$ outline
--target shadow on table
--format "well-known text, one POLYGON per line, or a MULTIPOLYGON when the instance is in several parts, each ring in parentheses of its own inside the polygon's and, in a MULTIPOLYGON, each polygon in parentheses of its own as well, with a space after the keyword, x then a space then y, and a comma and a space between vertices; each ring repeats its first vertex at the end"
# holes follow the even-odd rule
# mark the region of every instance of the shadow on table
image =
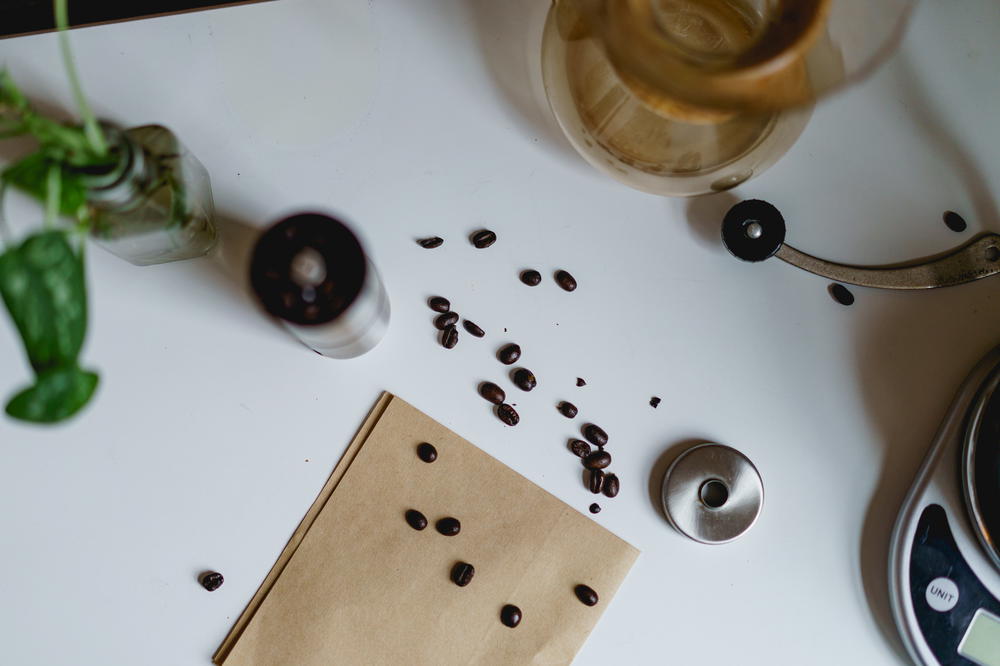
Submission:
POLYGON ((563 154, 578 159, 551 113, 545 95, 541 72, 541 36, 550 3, 533 0, 470 0, 462 5, 470 14, 475 27, 482 57, 501 99, 509 107, 524 133, 544 140, 563 154))
MULTIPOLYGON (((868 506, 861 535, 859 558, 863 585, 869 608, 887 641, 904 662, 907 658, 895 627, 889 599, 888 557, 893 527, 901 506, 957 389, 976 361, 1000 340, 1000 312, 990 290, 997 287, 982 283, 943 290, 879 295, 889 302, 869 328, 861 331, 857 346, 858 387, 870 420, 883 449, 880 474, 868 506), (989 325, 984 326, 983 317, 990 317, 989 325)), ((854 291, 860 301, 872 291, 859 288, 854 291)))
POLYGON ((680 454, 692 447, 712 440, 706 438, 685 438, 670 445, 659 454, 653 463, 648 481, 648 494, 650 502, 659 516, 669 523, 663 508, 661 493, 663 478, 667 470, 680 454))
POLYGON ((721 231, 723 219, 730 208, 740 201, 740 198, 731 192, 720 193, 692 198, 686 201, 686 215, 689 227, 698 242, 710 248, 725 251, 722 241, 721 231))
POLYGON ((946 129, 938 119, 946 117, 948 112, 940 108, 919 77, 913 64, 906 57, 900 57, 894 68, 895 76, 890 79, 898 86, 901 99, 904 103, 909 117, 925 140, 937 150, 943 162, 960 175, 975 212, 984 229, 997 229, 1000 225, 1000 214, 988 180, 979 162, 960 140, 946 129))
MULTIPOLYGON (((882 310, 877 321, 861 334, 857 345, 859 386, 870 417, 884 447, 881 475, 869 504, 860 545, 861 574, 869 607, 885 636, 902 659, 908 660, 898 637, 888 597, 888 554, 892 530, 900 508, 956 391, 976 362, 1000 341, 1000 296, 994 278, 978 283, 929 292, 892 294, 891 307, 882 310)), ((893 66, 896 76, 891 77, 918 135, 938 150, 944 162, 960 174, 978 220, 972 227, 995 228, 1000 220, 996 203, 978 162, 961 142, 935 119, 946 116, 918 77, 913 64, 902 56, 893 66)), ((857 297, 863 298, 866 290, 857 290, 857 297)))
POLYGON ((270 327, 293 344, 297 343, 279 323, 264 310, 252 289, 249 278, 249 267, 253 249, 263 229, 247 224, 234 215, 224 212, 217 212, 215 222, 218 234, 217 245, 208 256, 190 263, 192 269, 198 272, 205 282, 223 290, 246 310, 248 318, 253 317, 263 325, 270 327))

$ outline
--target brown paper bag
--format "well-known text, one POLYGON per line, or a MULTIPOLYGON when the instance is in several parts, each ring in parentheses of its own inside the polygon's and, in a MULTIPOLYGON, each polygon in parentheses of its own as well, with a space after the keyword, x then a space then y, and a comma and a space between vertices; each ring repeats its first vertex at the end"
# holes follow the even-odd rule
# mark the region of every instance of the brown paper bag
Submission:
POLYGON ((216 663, 234 666, 337 664, 565 664, 571 662, 638 555, 636 549, 400 399, 386 394, 381 398, 267 578, 214 657, 216 663), (456 561, 472 562, 477 572, 468 587, 458 587, 449 578, 456 561), (500 608, 507 603, 518 605, 524 616, 518 628, 508 628, 499 621, 500 608), (460 534, 448 538, 434 530, 434 522, 449 515, 461 520, 460 534), (582 582, 599 593, 601 601, 593 608, 580 603, 572 590, 582 582), (416 457, 415 446, 425 440, 437 447, 438 459, 429 465, 416 457), (414 507, 429 520, 428 528, 417 532, 404 521, 404 513, 414 507))

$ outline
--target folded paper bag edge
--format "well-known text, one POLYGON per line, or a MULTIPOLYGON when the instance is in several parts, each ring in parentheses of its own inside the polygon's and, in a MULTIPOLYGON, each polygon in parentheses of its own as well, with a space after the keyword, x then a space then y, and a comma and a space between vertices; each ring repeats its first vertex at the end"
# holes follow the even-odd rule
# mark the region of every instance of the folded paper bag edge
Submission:
POLYGON ((212 662, 218 665, 222 665, 261 605, 321 511, 390 403, 395 396, 385 390, 379 397, 330 475, 314 501, 309 508, 259 587, 212 657, 212 662))

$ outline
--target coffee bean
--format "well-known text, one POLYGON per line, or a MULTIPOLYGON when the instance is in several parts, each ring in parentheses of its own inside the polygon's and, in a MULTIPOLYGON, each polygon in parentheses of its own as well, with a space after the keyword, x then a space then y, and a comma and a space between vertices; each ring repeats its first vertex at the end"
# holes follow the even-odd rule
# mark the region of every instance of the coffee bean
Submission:
POLYGON ((437 450, 432 444, 424 442, 418 445, 417 452, 418 457, 425 463, 433 463, 437 458, 437 450))
POLYGON ((555 280, 561 288, 568 292, 574 291, 577 287, 577 281, 571 274, 564 270, 560 270, 555 273, 555 280))
POLYGON ((537 382, 536 378, 532 372, 525 368, 519 368, 512 373, 512 382, 519 388, 524 391, 530 391, 537 386, 537 382))
POLYGON ((471 241, 474 246, 479 249, 484 249, 489 247, 495 243, 497 239, 496 235, 493 231, 486 229, 482 229, 472 234, 470 238, 471 241))
POLYGON ((830 285, 829 292, 835 301, 844 306, 849 306, 853 304, 855 300, 854 295, 845 286, 835 283, 830 285))
POLYGON ((521 355, 521 348, 516 343, 510 343, 498 349, 497 357, 500 362, 506 365, 510 365, 518 361, 521 355))
POLYGON ((500 615, 501 622, 506 626, 513 628, 518 626, 522 618, 521 610, 515 605, 508 604, 502 607, 500 615))
POLYGON ((498 405, 504 402, 506 396, 504 390, 497 385, 491 382, 482 382, 479 387, 479 393, 483 398, 492 403, 498 405))
POLYGON ((583 458, 590 454, 591 450, 590 446, 588 443, 578 439, 570 439, 568 445, 571 451, 578 457, 583 458))
POLYGON ((654 409, 658 407, 661 402, 660 398, 656 396, 652 396, 649 402, 650 406, 654 408, 654 409))
POLYGON ((578 599, 584 604, 588 606, 595 606, 599 600, 597 593, 587 585, 581 584, 575 587, 574 591, 578 599))
POLYGON ((603 494, 609 498, 613 498, 617 496, 620 488, 620 483, 618 477, 614 474, 608 473, 605 474, 605 478, 603 490, 603 494))
POLYGON ((433 249, 441 246, 444 242, 442 238, 435 236, 416 240, 421 247, 428 249, 433 249))
POLYGON ((450 301, 444 297, 436 296, 429 299, 428 303, 430 308, 435 311, 441 313, 446 313, 450 311, 450 301))
POLYGON ((593 514, 598 514, 601 510, 601 509, 600 505, 596 503, 592 503, 589 507, 589 511, 593 514))
POLYGON ((411 509, 405 512, 405 520, 412 528, 419 531, 425 529, 427 525, 427 519, 421 512, 414 509, 411 509))
POLYGON ((610 454, 602 450, 598 450, 589 454, 582 460, 585 467, 592 470, 597 469, 602 469, 607 467, 612 463, 612 458, 610 454))
POLYGON ((950 230, 960 233, 967 229, 967 224, 963 217, 957 213, 952 211, 946 211, 943 216, 943 220, 950 230))
POLYGON ((582 432, 584 436, 588 441, 596 446, 601 447, 605 446, 608 441, 608 434, 601 428, 594 424, 588 424, 583 427, 582 432))
POLYGON ((542 277, 538 270, 530 269, 523 271, 520 275, 520 279, 525 285, 532 286, 536 286, 541 283, 542 277))
POLYGON ((586 381, 583 378, 577 377, 576 382, 576 386, 578 387, 582 387, 586 385, 586 381))
POLYGON ((449 327, 457 324, 459 316, 456 312, 445 312, 434 319, 434 326, 440 330, 444 330, 449 327))
POLYGON ((467 319, 463 321, 463 325, 467 332, 468 332, 475 337, 480 338, 485 337, 485 331, 473 322, 467 319))
POLYGON ((475 573, 474 565, 464 562, 457 562, 454 566, 451 572, 451 580, 460 587, 466 587, 471 581, 475 573))
POLYGON ((599 469, 595 469, 590 471, 588 486, 591 492, 595 494, 600 494, 602 490, 605 477, 604 473, 599 469))
POLYGON ((496 415, 502 422, 509 426, 516 426, 519 422, 519 415, 513 407, 505 403, 497 406, 496 409, 496 415))
POLYGON ((199 577, 199 583, 208 591, 214 591, 221 587, 224 582, 224 578, 222 574, 214 571, 205 571, 199 577))
POLYGON ((441 344, 447 349, 451 349, 455 347, 458 341, 458 329, 454 326, 450 326, 443 330, 440 339, 441 344))
POLYGON ((454 536, 460 533, 461 527, 460 521, 458 519, 451 517, 446 517, 437 521, 435 527, 439 533, 445 536, 454 536))
POLYGON ((558 404, 558 409, 562 415, 566 417, 571 419, 576 417, 578 413, 577 407, 573 404, 567 401, 563 401, 558 404))

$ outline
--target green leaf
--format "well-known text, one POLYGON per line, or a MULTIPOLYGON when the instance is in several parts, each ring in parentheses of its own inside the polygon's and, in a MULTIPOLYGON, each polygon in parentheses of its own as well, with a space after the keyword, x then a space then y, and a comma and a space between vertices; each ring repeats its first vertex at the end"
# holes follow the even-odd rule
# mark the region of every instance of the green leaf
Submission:
POLYGON ((25 133, 27 129, 24 124, 24 111, 27 106, 27 102, 16 86, 6 70, 0 70, 0 139, 19 135, 25 133))
MULTIPOLYGON (((39 151, 24 158, 6 169, 0 176, 3 180, 27 193, 42 202, 46 202, 48 173, 53 160, 43 152, 39 151)), ((79 174, 64 167, 62 171, 60 198, 60 213, 74 217, 86 200, 86 188, 79 174)))
POLYGON ((94 153, 87 138, 85 131, 79 127, 67 126, 33 112, 25 113, 23 124, 26 130, 38 140, 42 148, 49 156, 58 161, 80 166, 97 163, 108 162, 107 158, 94 153))
POLYGON ((18 110, 26 109, 28 106, 27 100, 17 87, 13 79, 6 69, 0 69, 0 109, 7 108, 18 110))
POLYGON ((0 293, 24 343, 26 353, 36 373, 75 362, 83 343, 86 330, 87 310, 83 258, 70 245, 64 231, 44 231, 29 237, 19 246, 12 247, 0 256, 0 293))
POLYGON ((69 418, 79 411, 91 398, 99 382, 98 374, 83 370, 74 363, 48 370, 38 375, 34 385, 17 393, 7 404, 6 411, 11 417, 24 421, 40 423, 52 423, 69 418))

